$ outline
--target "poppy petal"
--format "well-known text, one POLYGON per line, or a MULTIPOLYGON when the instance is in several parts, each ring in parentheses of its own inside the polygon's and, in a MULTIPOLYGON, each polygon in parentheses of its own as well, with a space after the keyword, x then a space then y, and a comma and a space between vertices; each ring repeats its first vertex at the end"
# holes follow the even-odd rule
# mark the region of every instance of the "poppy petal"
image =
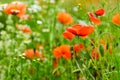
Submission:
POLYGON ((98 16, 103 16, 105 12, 106 11, 102 8, 97 10, 96 9, 95 14, 98 16))
POLYGON ((64 31, 66 32, 63 32, 63 36, 67 39, 72 40, 75 36, 75 35, 68 31, 64 31))
POLYGON ((94 23, 95 24, 100 25, 101 24, 101 20, 100 19, 95 17, 90 11, 88 14, 90 21, 94 23))
POLYGON ((62 56, 67 60, 71 59, 71 57, 70 46, 68 45, 61 45, 60 48, 62 52, 62 56))
POLYGON ((60 47, 56 47, 53 51, 53 54, 56 59, 59 59, 62 55, 60 47))
POLYGON ((57 18, 60 23, 65 24, 69 24, 73 22, 73 18, 72 17, 69 13, 64 12, 60 12, 57 14, 57 18))
POLYGON ((28 58, 32 59, 34 56, 34 50, 32 49, 27 49, 29 50, 25 50, 25 56, 28 58))
POLYGON ((120 14, 118 13, 117 13, 113 16, 112 21, 113 23, 119 25, 120 25, 120 14))

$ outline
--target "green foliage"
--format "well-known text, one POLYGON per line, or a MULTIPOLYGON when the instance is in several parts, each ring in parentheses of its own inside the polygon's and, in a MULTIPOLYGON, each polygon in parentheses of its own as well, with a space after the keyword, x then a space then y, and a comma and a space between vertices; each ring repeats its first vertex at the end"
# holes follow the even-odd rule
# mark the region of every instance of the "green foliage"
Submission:
POLYGON ((5 5, 1 3, 9 3, 14 1, 12 0, 4 0, 0 1, 0 80, 116 80, 120 80, 120 63, 119 65, 120 60, 119 55, 120 57, 120 35, 119 37, 120 29, 120 25, 117 25, 112 22, 112 18, 114 14, 114 13, 119 12, 119 6, 120 4, 113 1, 114 2, 111 7, 111 1, 105 2, 107 1, 102 0, 95 4, 89 1, 88 3, 84 0, 83 1, 75 0, 52 0, 55 1, 49 0, 39 0, 38 2, 34 0, 18 0, 27 4, 27 9, 26 13, 28 17, 26 18, 28 19, 21 19, 15 15, 7 14, 5 13, 3 8, 4 6, 5 5), (69 26, 71 26, 75 24, 82 24, 93 25, 95 29, 94 32, 85 38, 83 38, 77 35, 75 38, 70 41, 69 40, 64 38, 62 34, 66 29, 69 26), (72 58, 70 60, 66 60, 63 58, 59 59, 57 67, 54 70, 54 63, 56 59, 53 55, 53 49, 64 44, 70 45, 71 49, 72 58), (94 12, 94 11, 99 8, 104 8, 106 13, 102 16, 97 17, 101 20, 101 24, 99 25, 94 24, 90 22, 87 12, 94 12), (74 20, 75 21, 71 24, 61 24, 57 19, 57 13, 59 12, 67 12, 71 14, 74 20), (31 59, 27 58, 26 53, 25 55, 25 50, 29 50, 27 49, 34 49, 34 53, 37 49, 42 54, 38 57, 36 57, 31 59), (75 52, 74 49, 74 44, 84 43, 84 49, 81 49, 80 52, 75 52), (27 33, 21 30, 23 26, 27 27, 28 29, 32 30, 32 33, 27 33), (95 48, 95 54, 98 53, 98 59, 94 58, 92 52, 95 48), (17 26, 17 24, 20 25, 20 30, 17 26))

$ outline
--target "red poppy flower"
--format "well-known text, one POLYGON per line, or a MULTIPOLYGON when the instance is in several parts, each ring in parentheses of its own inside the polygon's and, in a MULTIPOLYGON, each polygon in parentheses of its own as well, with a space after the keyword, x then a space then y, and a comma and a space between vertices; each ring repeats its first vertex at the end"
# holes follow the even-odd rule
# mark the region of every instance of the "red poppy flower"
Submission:
POLYGON ((53 51, 53 54, 56 59, 57 59, 61 58, 62 54, 60 47, 56 47, 53 51))
POLYGON ((65 24, 69 24, 73 22, 73 20, 72 16, 68 13, 63 12, 59 12, 57 15, 57 18, 60 23, 65 24))
POLYGON ((88 15, 91 22, 93 22, 93 23, 98 25, 101 24, 101 20, 93 15, 90 11, 88 14, 88 15))
POLYGON ((38 50, 34 51, 33 49, 27 49, 29 50, 25 50, 25 55, 26 57, 31 59, 36 57, 39 58, 37 57, 42 58, 44 57, 42 53, 41 54, 38 50))
POLYGON ((93 32, 94 32, 94 26, 85 26, 81 27, 81 29, 79 31, 78 35, 82 37, 86 37, 87 36, 93 32))
POLYGON ((71 33, 75 35, 78 35, 78 29, 76 29, 72 27, 67 27, 66 30, 71 33))
POLYGON ((97 53, 97 48, 96 48, 92 50, 92 58, 98 60, 99 56, 98 51, 97 53))
POLYGON ((68 45, 62 45, 58 47, 57 47, 53 50, 53 54, 56 59, 58 59, 62 57, 66 59, 67 60, 69 60, 71 57, 70 46, 68 45))
POLYGON ((62 54, 63 57, 67 60, 71 59, 71 57, 70 46, 68 45, 61 45, 60 47, 62 54))
POLYGON ((85 46, 81 43, 82 44, 75 44, 73 48, 75 52, 80 52, 84 47, 85 46))
POLYGON ((29 50, 25 50, 25 55, 26 57, 31 59, 34 58, 34 50, 32 49, 27 49, 29 50))
POLYGON ((97 16, 101 16, 104 15, 105 11, 102 7, 101 9, 96 10, 95 13, 97 16))
POLYGON ((27 33, 31 34, 32 32, 32 30, 26 27, 22 30, 22 31, 26 33, 27 33))
POLYGON ((113 23, 119 25, 120 25, 120 14, 118 13, 117 13, 113 16, 112 21, 113 23))
POLYGON ((34 52, 34 57, 43 57, 41 55, 43 54, 41 53, 37 50, 34 52))
POLYGON ((25 14, 26 10, 26 5, 20 2, 14 2, 9 4, 5 7, 4 11, 5 13, 15 15, 19 17, 21 17, 25 14))
POLYGON ((76 24, 71 27, 67 28, 68 31, 76 35, 78 35, 82 37, 87 36, 93 32, 94 31, 94 27, 93 26, 89 26, 85 25, 76 24))
POLYGON ((67 32, 66 30, 63 34, 64 37, 70 40, 72 40, 75 35, 77 36, 86 37, 93 32, 94 32, 94 26, 88 25, 74 24, 76 25, 74 25, 71 27, 66 28, 67 32))
POLYGON ((66 32, 63 32, 63 36, 67 39, 72 40, 75 36, 75 35, 68 31, 64 31, 66 32))
POLYGON ((71 27, 67 28, 68 31, 76 35, 79 35, 79 31, 83 26, 84 25, 76 24, 71 27))

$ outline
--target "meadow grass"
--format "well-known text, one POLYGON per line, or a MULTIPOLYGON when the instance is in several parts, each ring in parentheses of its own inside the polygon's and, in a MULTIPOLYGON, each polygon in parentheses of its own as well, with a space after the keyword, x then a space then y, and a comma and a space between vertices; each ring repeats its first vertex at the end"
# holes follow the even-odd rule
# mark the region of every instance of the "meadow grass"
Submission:
MULTIPOLYGON (((120 44, 120 35, 119 37, 120 29, 120 24, 116 24, 112 22, 112 18, 117 12, 120 13, 120 7, 119 0, 111 1, 113 0, 104 1, 106 0, 81 0, 83 1, 75 0, 52 0, 55 1, 49 0, 39 0, 35 2, 35 0, 18 0, 27 4, 27 10, 26 12, 28 15, 27 19, 21 19, 15 15, 7 14, 2 10, 0 8, 0 80, 116 80, 120 80, 120 44), (80 24, 93 25, 94 27, 94 32, 85 38, 82 37, 77 35, 76 37, 71 40, 69 40, 62 36, 65 29, 75 24, 80 24), (57 61, 56 56, 53 55, 53 50, 57 47, 62 45, 69 45, 71 49, 71 51, 70 49, 72 55, 70 59, 66 60, 64 53, 62 58, 58 59, 57 65, 58 66, 54 68, 54 63, 56 60, 57 61), (98 8, 102 8, 106 11, 105 12, 103 16, 95 16, 101 20, 101 24, 99 25, 95 24, 89 20, 88 12, 92 12, 94 14, 95 10, 100 9, 98 8), (74 20, 73 23, 68 24, 64 24, 60 23, 57 17, 58 12, 66 12, 70 14, 74 20), (31 56, 31 52, 30 51, 28 55, 25 54, 25 50, 29 50, 27 49, 33 49, 35 55, 37 49, 40 53, 39 57, 30 58, 27 56, 31 56), (74 45, 80 43, 84 44, 84 49, 79 52, 75 52, 73 49, 74 45), (31 34, 27 33, 16 27, 16 24, 21 25, 23 25, 19 27, 26 26, 33 31, 32 32, 31 34), (98 60, 95 55, 93 59, 92 52, 93 49, 97 49, 95 53, 95 54, 99 54, 98 60), (104 46, 100 41, 105 44, 105 48, 104 50, 104 46)), ((0 1, 2 5, 5 3, 9 2, 13 2, 13 0, 7 0, 5 1, 0 1)), ((63 49, 63 51, 65 50, 67 49, 63 49)))

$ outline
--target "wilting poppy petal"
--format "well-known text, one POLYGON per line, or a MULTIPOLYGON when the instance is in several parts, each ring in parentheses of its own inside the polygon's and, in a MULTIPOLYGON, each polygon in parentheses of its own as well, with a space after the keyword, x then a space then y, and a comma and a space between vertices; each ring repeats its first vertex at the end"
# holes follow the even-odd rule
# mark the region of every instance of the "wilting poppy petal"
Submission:
POLYGON ((75 35, 68 31, 64 31, 66 32, 63 32, 63 36, 67 39, 72 40, 75 36, 75 35))
POLYGON ((112 18, 112 22, 115 24, 120 25, 120 14, 118 13, 116 13, 112 18))
POLYGON ((63 57, 67 60, 71 59, 71 57, 70 46, 68 45, 61 45, 60 47, 62 54, 63 57))
POLYGON ((95 13, 97 16, 101 16, 104 15, 105 11, 102 7, 101 9, 96 10, 95 13))
POLYGON ((73 22, 73 20, 72 16, 68 13, 63 12, 59 12, 57 15, 57 18, 60 23, 65 24, 69 24, 73 22))
POLYGON ((29 50, 25 50, 25 55, 26 57, 31 59, 34 58, 34 50, 32 49, 27 49, 29 50))
POLYGON ((56 59, 57 59, 61 58, 62 54, 61 49, 60 47, 56 47, 53 51, 53 54, 56 59))
POLYGON ((101 20, 100 19, 95 17, 91 12, 88 13, 90 21, 93 22, 93 23, 98 25, 101 24, 101 20))

